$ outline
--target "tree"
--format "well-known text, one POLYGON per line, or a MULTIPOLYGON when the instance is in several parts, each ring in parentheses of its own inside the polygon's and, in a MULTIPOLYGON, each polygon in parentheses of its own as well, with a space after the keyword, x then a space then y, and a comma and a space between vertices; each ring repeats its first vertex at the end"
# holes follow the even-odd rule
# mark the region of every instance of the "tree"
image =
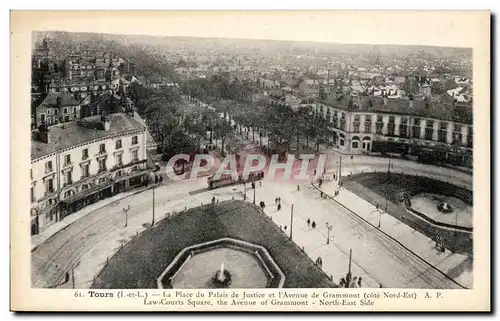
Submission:
POLYGON ((216 139, 221 139, 221 144, 222 144, 221 148, 221 152, 222 156, 225 156, 225 143, 228 138, 233 131, 233 130, 229 122, 223 119, 219 119, 216 123, 214 128, 215 136, 216 134, 216 139))

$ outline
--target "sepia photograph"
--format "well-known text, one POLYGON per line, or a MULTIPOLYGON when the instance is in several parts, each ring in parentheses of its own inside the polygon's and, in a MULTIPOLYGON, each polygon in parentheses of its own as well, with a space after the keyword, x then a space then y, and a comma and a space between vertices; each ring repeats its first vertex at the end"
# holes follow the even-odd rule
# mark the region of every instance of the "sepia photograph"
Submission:
MULTIPOLYGON (((176 310, 258 309, 304 309, 373 308, 381 301, 449 298, 460 293, 462 299, 481 289, 480 307, 488 307, 489 263, 489 184, 477 185, 478 170, 489 171, 489 75, 483 64, 489 62, 489 12, 441 13, 434 11, 429 16, 443 15, 456 22, 471 18, 484 24, 471 32, 484 41, 482 50, 450 41, 440 46, 424 42, 396 43, 367 42, 363 39, 319 41, 317 36, 303 32, 297 40, 244 36, 251 25, 242 22, 240 36, 147 33, 150 28, 130 33, 97 28, 23 27, 23 47, 30 59, 22 59, 23 83, 16 84, 24 105, 15 107, 30 133, 23 142, 12 136, 12 148, 32 153, 29 165, 23 158, 16 184, 16 230, 22 231, 12 243, 23 243, 23 285, 49 296, 65 293, 64 300, 121 301, 116 304, 176 310), (474 65, 483 58, 481 69, 474 65)), ((318 21, 334 16, 341 22, 355 16, 348 12, 282 12, 253 13, 256 24, 281 17, 318 15, 318 21)), ((30 14, 40 19, 45 12, 13 12, 11 24, 29 20, 30 14)), ((208 12, 183 12, 193 23, 208 19, 208 12)), ((175 12, 155 12, 152 17, 175 24, 175 12)), ((99 12, 82 12, 80 21, 97 21, 99 12)), ((243 12, 223 12, 219 18, 235 21, 243 12)), ((387 13, 417 20, 420 12, 387 13)), ((46 21, 66 17, 62 10, 46 21)), ((66 309, 53 301, 50 309, 66 309)), ((363 17, 380 15, 384 13, 364 12, 363 17)), ((120 20, 135 14, 129 10, 120 20)), ((67 12, 68 19, 79 12, 67 12)))

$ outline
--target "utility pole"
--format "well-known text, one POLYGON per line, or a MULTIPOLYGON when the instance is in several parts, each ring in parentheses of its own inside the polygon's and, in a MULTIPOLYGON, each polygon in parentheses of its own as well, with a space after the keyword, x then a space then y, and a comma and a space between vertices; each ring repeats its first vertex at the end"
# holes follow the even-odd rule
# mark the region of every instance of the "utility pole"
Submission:
POLYGON ((342 157, 340 154, 339 166, 338 181, 339 186, 340 186, 341 180, 341 169, 342 157))
POLYGON ((130 209, 130 204, 128 207, 123 209, 123 211, 125 214, 125 223, 124 227, 127 227, 128 225, 128 212, 130 209))
POLYGON ((294 205, 292 203, 291 207, 291 211, 290 226, 290 240, 292 240, 293 232, 293 209, 294 205))
POLYGON ((387 212, 388 200, 388 187, 390 176, 390 161, 391 159, 389 155, 388 167, 387 178, 385 193, 385 212, 387 212))
POLYGON ((327 239, 327 244, 331 243, 330 242, 330 234, 332 227, 328 222, 326 222, 327 232, 328 230, 327 239))
POLYGON ((253 204, 255 204, 256 200, 256 188, 254 185, 253 192, 253 204))
POLYGON ((153 204, 152 213, 152 225, 151 223, 152 227, 153 227, 155 223, 155 188, 154 186, 152 190, 153 194, 153 198, 152 203, 153 201, 152 206, 153 204))
POLYGON ((349 262, 348 273, 351 274, 351 270, 352 254, 352 249, 350 249, 349 256, 349 262))

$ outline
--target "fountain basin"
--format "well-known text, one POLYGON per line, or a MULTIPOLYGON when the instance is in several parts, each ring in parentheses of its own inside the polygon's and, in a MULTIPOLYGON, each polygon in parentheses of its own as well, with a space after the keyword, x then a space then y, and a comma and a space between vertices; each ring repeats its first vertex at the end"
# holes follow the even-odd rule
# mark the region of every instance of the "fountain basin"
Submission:
POLYGON ((164 288, 192 289, 199 288, 207 289, 212 288, 278 288, 284 286, 285 276, 264 247, 247 242, 230 238, 224 238, 183 248, 174 259, 157 279, 157 288, 164 288))

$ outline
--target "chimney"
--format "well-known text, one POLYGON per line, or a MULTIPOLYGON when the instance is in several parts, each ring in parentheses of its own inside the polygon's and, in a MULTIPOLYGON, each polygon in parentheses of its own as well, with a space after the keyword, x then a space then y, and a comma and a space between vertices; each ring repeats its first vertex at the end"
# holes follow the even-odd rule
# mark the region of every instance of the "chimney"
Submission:
POLYGON ((412 109, 413 109, 413 95, 409 95, 409 108, 412 109))
POLYGON ((101 123, 103 130, 108 131, 110 128, 110 123, 109 118, 105 115, 101 115, 101 123))

